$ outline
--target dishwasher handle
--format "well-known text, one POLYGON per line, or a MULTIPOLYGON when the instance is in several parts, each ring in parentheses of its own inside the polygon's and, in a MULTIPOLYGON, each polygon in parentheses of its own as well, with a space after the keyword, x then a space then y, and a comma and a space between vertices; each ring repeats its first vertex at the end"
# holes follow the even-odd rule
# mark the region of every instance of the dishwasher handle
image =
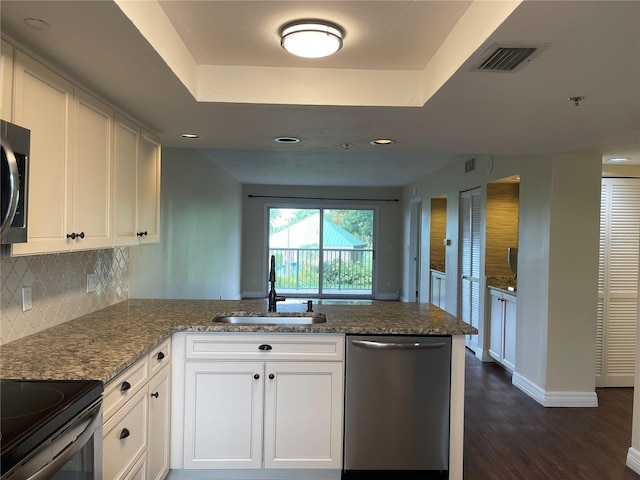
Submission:
POLYGON ((442 348, 446 346, 445 342, 430 343, 424 342, 381 342, 370 340, 351 340, 352 345, 363 348, 374 349, 401 350, 413 350, 436 349, 442 348))

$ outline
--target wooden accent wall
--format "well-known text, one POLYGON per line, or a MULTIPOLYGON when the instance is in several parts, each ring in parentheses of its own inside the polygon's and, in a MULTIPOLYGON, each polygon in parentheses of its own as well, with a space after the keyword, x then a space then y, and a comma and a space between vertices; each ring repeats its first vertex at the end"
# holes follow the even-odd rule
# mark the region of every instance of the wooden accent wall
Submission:
POLYGON ((513 276, 508 266, 507 259, 507 247, 518 247, 519 192, 519 183, 488 183, 487 188, 487 204, 485 270, 485 276, 513 276))
POLYGON ((444 272, 445 270, 445 247, 443 242, 446 237, 446 216, 447 198, 431 198, 431 205, 430 228, 430 268, 444 272))

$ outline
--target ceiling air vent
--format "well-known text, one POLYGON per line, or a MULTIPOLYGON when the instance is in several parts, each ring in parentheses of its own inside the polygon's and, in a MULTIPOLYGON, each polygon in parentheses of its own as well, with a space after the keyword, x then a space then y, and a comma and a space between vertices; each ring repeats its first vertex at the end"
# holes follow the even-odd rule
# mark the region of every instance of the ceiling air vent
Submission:
POLYGON ((475 158, 472 158, 466 161, 465 162, 465 174, 468 173, 474 172, 475 170, 475 158))
POLYGON ((502 45, 494 45, 482 56, 480 64, 475 70, 494 72, 513 72, 521 68, 536 57, 543 50, 547 48, 547 45, 532 45, 524 46, 502 45))

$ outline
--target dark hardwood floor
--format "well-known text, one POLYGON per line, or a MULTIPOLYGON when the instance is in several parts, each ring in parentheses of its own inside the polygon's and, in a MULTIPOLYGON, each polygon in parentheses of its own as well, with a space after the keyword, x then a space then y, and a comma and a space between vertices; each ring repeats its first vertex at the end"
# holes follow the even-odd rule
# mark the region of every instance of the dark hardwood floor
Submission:
POLYGON ((633 388, 617 388, 597 389, 599 408, 544 408, 511 384, 511 375, 497 364, 480 362, 468 350, 466 360, 465 426, 464 455, 464 480, 533 480, 556 479, 581 480, 638 480, 640 476, 625 466, 627 451, 631 443, 633 388))

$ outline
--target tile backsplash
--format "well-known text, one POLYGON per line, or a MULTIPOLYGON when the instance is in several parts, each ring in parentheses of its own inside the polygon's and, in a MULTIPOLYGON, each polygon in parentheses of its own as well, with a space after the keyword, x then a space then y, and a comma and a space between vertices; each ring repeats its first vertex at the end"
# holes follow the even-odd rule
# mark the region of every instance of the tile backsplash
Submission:
POLYGON ((129 248, 110 249, 8 258, 0 259, 0 344, 4 344, 62 323, 129 298, 129 248), (32 309, 22 313, 22 287, 32 287, 32 309), (98 276, 96 292, 86 293, 88 273, 94 273, 98 276))

